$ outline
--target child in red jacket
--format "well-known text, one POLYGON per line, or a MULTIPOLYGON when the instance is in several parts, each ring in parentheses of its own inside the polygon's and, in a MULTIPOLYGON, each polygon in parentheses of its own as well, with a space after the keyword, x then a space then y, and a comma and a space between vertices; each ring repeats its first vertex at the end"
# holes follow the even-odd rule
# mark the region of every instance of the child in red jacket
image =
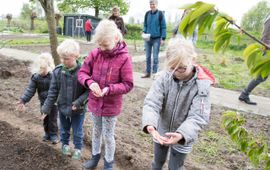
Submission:
POLYGON ((127 93, 133 88, 133 79, 131 58, 128 52, 127 46, 122 39, 122 35, 121 33, 113 21, 104 20, 99 23, 96 29, 96 33, 94 39, 99 47, 91 51, 87 58, 85 60, 78 74, 78 79, 81 84, 90 89, 88 107, 89 111, 91 112, 93 124, 92 141, 92 158, 83 165, 87 169, 91 169, 97 166, 100 159, 101 147, 101 137, 103 136, 105 143, 105 150, 104 169, 108 170, 113 168, 115 148, 115 144, 114 131, 117 118, 121 111, 122 103, 122 95, 127 93))

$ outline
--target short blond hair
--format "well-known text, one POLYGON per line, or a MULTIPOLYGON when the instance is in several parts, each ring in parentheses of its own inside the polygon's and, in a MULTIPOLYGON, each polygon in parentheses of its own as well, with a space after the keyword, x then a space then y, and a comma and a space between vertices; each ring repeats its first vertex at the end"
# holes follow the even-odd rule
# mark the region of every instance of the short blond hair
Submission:
POLYGON ((111 45, 115 46, 116 41, 116 37, 118 37, 117 41, 119 42, 123 41, 123 37, 120 31, 117 27, 117 26, 114 21, 105 19, 101 21, 100 21, 97 27, 96 26, 94 38, 95 43, 99 44, 103 42, 105 40, 114 40, 111 45))
POLYGON ((112 9, 112 12, 116 11, 120 12, 120 8, 118 6, 114 6, 112 9))
POLYGON ((41 67, 46 68, 48 72, 52 71, 55 67, 54 61, 52 55, 49 53, 41 53, 40 55, 36 57, 36 58, 32 64, 30 68, 33 75, 35 73, 40 73, 40 69, 41 67))
POLYGON ((197 56, 197 54, 193 45, 191 41, 182 39, 171 39, 169 43, 166 52, 166 62, 165 69, 170 69, 175 68, 175 69, 181 65, 187 65, 196 60, 197 56))
POLYGON ((64 58, 66 57, 73 56, 77 58, 79 57, 80 53, 80 47, 79 45, 75 40, 71 39, 66 39, 68 40, 64 40, 57 48, 57 53, 58 53, 60 57, 64 58))

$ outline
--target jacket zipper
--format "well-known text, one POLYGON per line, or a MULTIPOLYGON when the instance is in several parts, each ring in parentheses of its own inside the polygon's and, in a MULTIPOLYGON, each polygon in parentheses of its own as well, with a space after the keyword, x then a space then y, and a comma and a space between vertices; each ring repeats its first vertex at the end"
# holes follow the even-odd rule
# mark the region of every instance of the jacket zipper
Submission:
POLYGON ((112 66, 110 69, 108 81, 110 82, 111 78, 112 66))
POLYGON ((172 129, 173 122, 175 115, 177 107, 177 102, 179 98, 181 90, 182 90, 182 87, 183 83, 181 82, 179 91, 178 91, 175 104, 174 105, 174 110, 170 121, 169 132, 171 132, 171 127, 172 129))

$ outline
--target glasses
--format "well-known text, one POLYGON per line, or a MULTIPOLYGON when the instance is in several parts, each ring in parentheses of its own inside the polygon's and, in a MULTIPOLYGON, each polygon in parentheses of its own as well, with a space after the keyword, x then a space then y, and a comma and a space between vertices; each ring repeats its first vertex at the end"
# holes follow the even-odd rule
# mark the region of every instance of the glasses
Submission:
POLYGON ((175 69, 176 68, 171 68, 171 72, 172 71, 180 73, 185 73, 187 69, 187 67, 185 66, 179 66, 179 67, 175 69))

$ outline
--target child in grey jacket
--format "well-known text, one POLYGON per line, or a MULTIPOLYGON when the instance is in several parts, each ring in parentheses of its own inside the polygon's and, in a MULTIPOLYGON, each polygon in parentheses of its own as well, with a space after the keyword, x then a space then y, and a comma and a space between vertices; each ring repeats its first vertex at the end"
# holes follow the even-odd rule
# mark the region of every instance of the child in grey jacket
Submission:
POLYGON ((209 92, 211 83, 215 81, 201 71, 204 69, 198 69, 200 68, 193 63, 197 55, 191 42, 184 40, 174 40, 169 43, 166 53, 167 60, 166 69, 162 72, 160 76, 153 84, 145 99, 143 108, 142 123, 143 131, 152 135, 154 142, 154 159, 152 163, 152 169, 160 169, 161 170, 166 160, 169 149, 170 149, 169 168, 171 170, 178 170, 183 168, 186 155, 191 152, 193 143, 196 139, 200 130, 206 125, 208 124, 211 105, 209 99, 209 92))

